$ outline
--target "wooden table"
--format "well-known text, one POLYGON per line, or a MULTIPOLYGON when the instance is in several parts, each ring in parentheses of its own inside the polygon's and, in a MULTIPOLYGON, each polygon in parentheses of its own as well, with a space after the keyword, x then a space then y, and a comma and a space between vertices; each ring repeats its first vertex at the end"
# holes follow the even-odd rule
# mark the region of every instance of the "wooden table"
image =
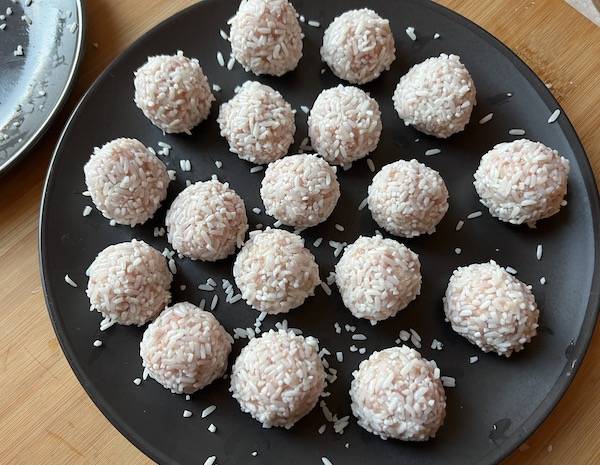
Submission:
MULTIPOLYGON (((53 147, 69 113, 85 90, 106 65, 147 29, 189 4, 193 0, 89 0, 87 4, 88 27, 86 53, 72 97, 53 127, 27 159, 0 181, 0 298, 0 459, 0 463, 21 464, 63 464, 100 463, 111 464, 150 463, 148 459, 117 432, 95 407, 75 378, 62 353, 49 322, 39 281, 37 246, 38 210, 43 181, 53 147)), ((545 82, 552 84, 552 91, 568 114, 584 144, 596 175, 600 180, 600 85, 600 30, 561 0, 442 0, 444 4, 464 15, 494 34, 524 59, 545 82)), ((533 435, 505 464, 545 464, 598 465, 600 461, 600 333, 596 332, 589 351, 572 385, 553 413, 533 435)))

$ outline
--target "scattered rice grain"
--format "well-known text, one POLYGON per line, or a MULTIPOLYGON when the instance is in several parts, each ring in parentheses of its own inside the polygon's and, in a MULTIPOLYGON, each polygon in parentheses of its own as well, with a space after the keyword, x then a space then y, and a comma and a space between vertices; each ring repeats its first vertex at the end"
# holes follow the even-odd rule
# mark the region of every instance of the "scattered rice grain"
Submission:
POLYGON ((484 124, 490 121, 493 117, 493 113, 490 113, 486 115, 479 120, 479 124, 484 124))
POLYGON ((215 405, 211 405, 203 410, 201 413, 201 418, 205 418, 211 414, 215 411, 217 407, 215 405))
POLYGON ((65 282, 71 286, 77 288, 78 286, 69 276, 67 273, 64 278, 65 282))
POLYGON ((448 376, 440 376, 441 380, 444 387, 448 387, 452 388, 456 386, 456 382, 455 378, 448 376))
POLYGON ((560 114, 561 113, 559 109, 556 109, 550 116, 548 119, 548 124, 554 123, 558 118, 560 114))
POLYGON ((362 200, 360 204, 359 203, 358 210, 360 211, 364 209, 368 202, 368 197, 364 199, 363 198, 363 202, 362 200))
POLYGON ((371 172, 375 172, 376 169, 373 160, 369 158, 366 159, 367 165, 368 167, 371 172))

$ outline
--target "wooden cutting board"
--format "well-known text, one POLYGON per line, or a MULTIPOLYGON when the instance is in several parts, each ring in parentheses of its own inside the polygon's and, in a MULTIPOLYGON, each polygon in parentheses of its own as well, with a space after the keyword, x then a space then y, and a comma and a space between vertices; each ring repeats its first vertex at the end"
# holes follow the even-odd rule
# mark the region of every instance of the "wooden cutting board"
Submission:
MULTIPOLYGON (((190 0, 96 0, 86 2, 88 25, 86 53, 72 97, 52 129, 23 163, 0 180, 0 294, 0 455, 0 464, 134 464, 150 462, 109 424, 92 403, 74 377, 60 349, 49 322, 39 281, 37 247, 37 221, 42 185, 52 149, 68 115, 85 90, 106 65, 146 30, 194 1, 190 0)), ((512 48, 551 88, 574 125, 585 146, 598 180, 600 175, 600 29, 561 0, 441 0, 443 4, 476 22, 512 48)), ((543 465, 599 465, 600 459, 600 336, 597 332, 583 364, 565 396, 551 415, 522 448, 506 461, 505 465, 529 464, 543 465)))

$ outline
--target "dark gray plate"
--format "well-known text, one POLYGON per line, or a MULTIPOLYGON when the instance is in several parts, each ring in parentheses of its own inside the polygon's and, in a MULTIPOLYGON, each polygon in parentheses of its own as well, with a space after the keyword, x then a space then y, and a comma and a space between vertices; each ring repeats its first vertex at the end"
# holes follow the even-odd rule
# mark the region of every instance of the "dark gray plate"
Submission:
POLYGON ((22 156, 28 151, 43 134, 69 94, 81 56, 84 33, 84 15, 80 0, 34 0, 27 6, 27 1, 14 2, 9 0, 0 0, 0 14, 6 17, 0 24, 6 24, 5 30, 0 30, 0 175, 7 171, 22 156), (23 56, 15 56, 14 52, 20 44, 23 49, 23 56), (8 6, 12 9, 12 15, 6 16, 8 6))
MULTIPOLYGON (((252 77, 237 65, 231 73, 216 64, 215 53, 229 49, 218 33, 238 6, 233 2, 205 0, 164 22, 145 35, 110 66, 87 93, 65 129, 50 170, 42 206, 40 233, 41 267, 49 311, 64 352, 85 389, 110 421, 145 453, 161 463, 202 463, 208 455, 217 455, 220 464, 318 464, 325 455, 335 464, 471 465, 495 463, 515 449, 549 413, 571 381, 588 344, 597 316, 599 283, 593 272, 598 269, 598 196, 590 167, 572 126, 563 114, 555 124, 547 124, 548 116, 559 106, 540 80, 508 49, 474 24, 434 3, 409 0, 398 2, 371 0, 368 4, 391 22, 399 52, 391 70, 365 88, 377 99, 383 111, 383 138, 372 157, 377 167, 400 158, 417 157, 442 173, 451 194, 450 209, 435 235, 403 241, 420 254, 423 271, 423 294, 398 316, 375 327, 352 318, 336 292, 329 298, 322 291, 288 315, 289 324, 317 337, 333 353, 340 350, 346 355, 342 365, 329 357, 339 374, 326 404, 340 416, 350 414, 348 390, 352 372, 371 351, 393 345, 400 329, 414 328, 423 336, 423 356, 436 359, 444 374, 457 378, 457 388, 448 390, 448 416, 436 439, 420 444, 383 441, 359 428, 353 420, 343 436, 334 434, 330 425, 321 437, 316 431, 325 421, 318 407, 291 430, 266 430, 244 413, 228 393, 226 380, 218 381, 186 402, 150 380, 137 387, 131 381, 142 374, 138 348, 143 328, 114 327, 105 333, 98 332, 99 315, 87 311, 85 270, 99 251, 111 244, 137 237, 163 250, 167 240, 153 237, 153 227, 163 225, 165 207, 144 227, 113 227, 96 211, 84 219, 80 212, 91 201, 80 194, 85 188, 82 169, 93 147, 120 136, 136 137, 155 148, 162 139, 174 147, 164 161, 179 174, 170 188, 167 206, 187 180, 206 180, 214 173, 229 183, 245 198, 251 224, 272 224, 272 219, 251 213, 252 207, 262 207, 258 192, 262 173, 249 174, 250 165, 229 153, 216 125, 217 105, 231 97, 235 86, 252 77), (525 128, 529 137, 556 148, 571 161, 568 207, 535 229, 505 225, 486 214, 455 231, 456 222, 480 207, 471 179, 481 155, 496 143, 513 139, 508 133, 510 128, 525 128), (444 323, 441 300, 451 271, 457 266, 492 259, 518 269, 520 279, 532 285, 541 309, 542 331, 526 349, 509 360, 481 353, 444 323), (437 141, 404 127, 392 108, 391 95, 400 76, 412 65, 440 52, 460 53, 477 83, 479 102, 468 129, 446 141, 437 141), (211 82, 223 86, 210 118, 187 136, 163 136, 132 104, 132 74, 151 54, 176 52, 198 57, 211 82), (334 322, 355 324, 368 337, 366 354, 350 353, 350 334, 334 334, 334 322), (213 403, 219 407, 208 419, 200 419, 200 410, 213 403), (178 160, 191 159, 192 172, 181 173, 178 160), (433 337, 445 343, 442 352, 429 349, 433 337), (414 25, 419 40, 412 42, 403 30, 414 25), (482 126, 476 122, 489 112, 495 112, 492 122, 482 126), (67 272, 80 286, 76 289, 67 285, 63 279, 67 272), (425 150, 440 147, 442 154, 425 158, 425 150), (543 260, 536 260, 536 244, 544 244, 543 260), (91 347, 96 337, 105 341, 101 349, 91 347), (195 413, 189 420, 181 417, 186 407, 195 413), (206 430, 211 422, 219 428, 215 435, 206 430), (479 363, 469 365, 471 355, 479 355, 479 363), (223 169, 216 170, 214 160, 222 160, 223 169), (544 287, 538 281, 542 275, 549 281, 544 287), (461 256, 454 253, 455 246, 463 249, 461 256)), ((346 172, 339 172, 343 195, 329 222, 303 232, 325 278, 336 263, 326 240, 352 241, 360 234, 373 234, 376 226, 367 210, 357 211, 372 176, 363 160, 346 172), (318 249, 312 246, 315 237, 326 239, 318 249), (345 225, 345 232, 335 231, 334 223, 345 225)), ((284 77, 259 79, 278 89, 295 107, 310 106, 319 92, 340 82, 329 71, 320 74, 319 48, 324 28, 305 27, 304 57, 296 71, 284 77)), ((231 277, 232 258, 212 265, 177 259, 178 270, 173 286, 174 301, 210 299, 212 295, 196 290, 208 277, 231 277)), ((320 2, 296 0, 298 12, 325 25, 344 10, 364 6, 360 0, 320 2)), ((227 329, 251 326, 257 314, 241 302, 229 306, 221 302, 214 313, 227 329)), ((298 110, 295 150, 306 134, 306 115, 298 110)), ((270 329, 279 318, 268 317, 262 329, 270 329)), ((237 341, 231 361, 245 342, 237 341)))

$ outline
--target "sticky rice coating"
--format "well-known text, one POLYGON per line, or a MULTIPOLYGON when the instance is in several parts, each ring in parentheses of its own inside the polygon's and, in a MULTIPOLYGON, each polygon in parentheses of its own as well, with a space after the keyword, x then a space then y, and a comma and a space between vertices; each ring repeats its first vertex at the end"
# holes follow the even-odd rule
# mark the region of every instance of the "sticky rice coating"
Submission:
POLYGON ((398 236, 410 238, 424 234, 432 234, 448 210, 448 191, 442 178, 438 172, 413 159, 409 161, 400 160, 384 166, 374 177, 372 183, 368 189, 368 206, 375 221, 380 226, 390 233, 398 236))
POLYGON ((447 138, 454 134, 463 130, 469 121, 473 108, 476 104, 476 88, 470 74, 458 56, 442 54, 438 57, 432 57, 414 66, 400 79, 393 96, 394 107, 406 126, 411 125, 421 132, 440 138, 447 138))
POLYGON ((235 252, 236 248, 242 246, 248 226, 244 202, 227 183, 221 183, 217 179, 204 182, 198 182, 187 187, 176 197, 166 215, 167 238, 177 252, 193 260, 216 261, 227 257, 235 252))
POLYGON ((500 355, 508 357, 514 352, 520 351, 537 334, 539 312, 531 288, 513 276, 493 261, 488 263, 474 264, 454 270, 449 282, 444 299, 444 309, 446 317, 454 330, 485 352, 495 352, 500 355))
POLYGON ((346 247, 342 256, 335 268, 336 284, 342 297, 344 304, 356 318, 365 318, 372 321, 380 321, 394 316, 403 309, 419 295, 421 286, 420 262, 417 254, 395 240, 382 238, 378 236, 366 237, 361 236, 352 244, 346 247))
POLYGON ((140 346, 140 354, 144 368, 148 375, 173 393, 182 394, 191 394, 205 387, 225 374, 228 358, 233 340, 213 315, 187 302, 182 302, 165 309, 153 323, 145 330, 140 346))
POLYGON ((246 71, 250 71, 257 75, 265 74, 279 76, 295 69, 302 55, 302 41, 304 36, 298 22, 296 10, 287 0, 242 0, 236 14, 229 22, 231 26, 229 37, 233 57, 239 62, 246 71))
POLYGON ((369 96, 366 92, 356 87, 338 85, 337 87, 328 89, 321 92, 314 103, 308 119, 308 131, 312 146, 325 160, 334 165, 348 165, 357 160, 363 158, 376 149, 382 132, 381 113, 377 101, 369 96))
POLYGON ((152 153, 137 139, 119 138, 107 143, 100 148, 95 148, 91 157, 84 167, 85 180, 88 191, 94 204, 103 216, 120 224, 132 226, 144 223, 153 216, 166 197, 170 180, 165 165, 157 156, 152 153))
POLYGON ((358 370, 354 372, 350 391, 352 412, 358 420, 358 424, 368 431, 385 439, 391 438, 406 441, 425 441, 435 436, 445 417, 446 402, 444 389, 440 379, 440 371, 435 362, 426 360, 415 350, 403 345, 374 352, 368 359, 361 362, 358 370))
POLYGON ((227 139, 231 152, 236 154, 242 159, 258 164, 266 164, 274 161, 286 155, 294 137, 295 130, 294 111, 289 103, 284 100, 280 93, 270 87, 255 81, 246 81, 234 97, 229 101, 221 105, 218 121, 220 127, 221 135, 227 139))
POLYGON ((270 330, 258 338, 251 339, 247 346, 243 348, 232 369, 230 390, 233 396, 239 403, 242 411, 249 414, 266 428, 275 427, 290 428, 314 408, 325 387, 325 371, 318 353, 318 344, 314 338, 295 335, 291 332, 270 330))
POLYGON ((372 10, 365 8, 361 9, 348 11, 335 18, 325 31, 321 51, 322 60, 326 62, 335 75, 354 84, 363 84, 378 78, 383 71, 389 70, 390 66, 395 59, 395 47, 394 38, 387 19, 382 18, 372 10))
POLYGON ((515 224, 527 224, 533 227, 538 220, 547 218, 557 213, 563 204, 567 191, 567 184, 570 167, 568 160, 560 156, 557 152, 540 143, 524 139, 498 144, 481 158, 480 164, 474 176, 474 184, 482 202, 489 210, 491 215, 503 221, 515 224))
POLYGON ((303 228, 314 226, 326 220, 334 209, 340 196, 340 188, 336 174, 336 168, 331 166, 324 160, 316 155, 308 154, 301 154, 286 157, 270 164, 267 169, 261 185, 260 193, 264 204, 266 213, 287 225, 303 228))
POLYGON ((158 251, 144 242, 134 239, 130 242, 125 242, 109 246, 99 253, 87 271, 89 278, 86 293, 90 301, 90 309, 95 310, 102 314, 104 318, 125 325, 134 325, 141 326, 155 317, 170 302, 171 294, 169 290, 172 279, 165 257, 158 251))
POLYGON ((299 236, 284 230, 268 228, 264 231, 252 231, 248 240, 238 254, 234 263, 233 270, 235 282, 241 293, 243 299, 254 309, 271 314, 286 313, 302 304, 307 297, 314 295, 314 289, 320 283, 319 272, 314 256, 304 246, 304 240, 299 236))
POLYGON ((214 98, 207 78, 197 60, 185 57, 179 50, 176 55, 171 56, 163 55, 149 57, 147 62, 135 72, 134 84, 135 90, 134 100, 136 105, 152 123, 166 133, 190 133, 191 129, 207 118, 214 98))

